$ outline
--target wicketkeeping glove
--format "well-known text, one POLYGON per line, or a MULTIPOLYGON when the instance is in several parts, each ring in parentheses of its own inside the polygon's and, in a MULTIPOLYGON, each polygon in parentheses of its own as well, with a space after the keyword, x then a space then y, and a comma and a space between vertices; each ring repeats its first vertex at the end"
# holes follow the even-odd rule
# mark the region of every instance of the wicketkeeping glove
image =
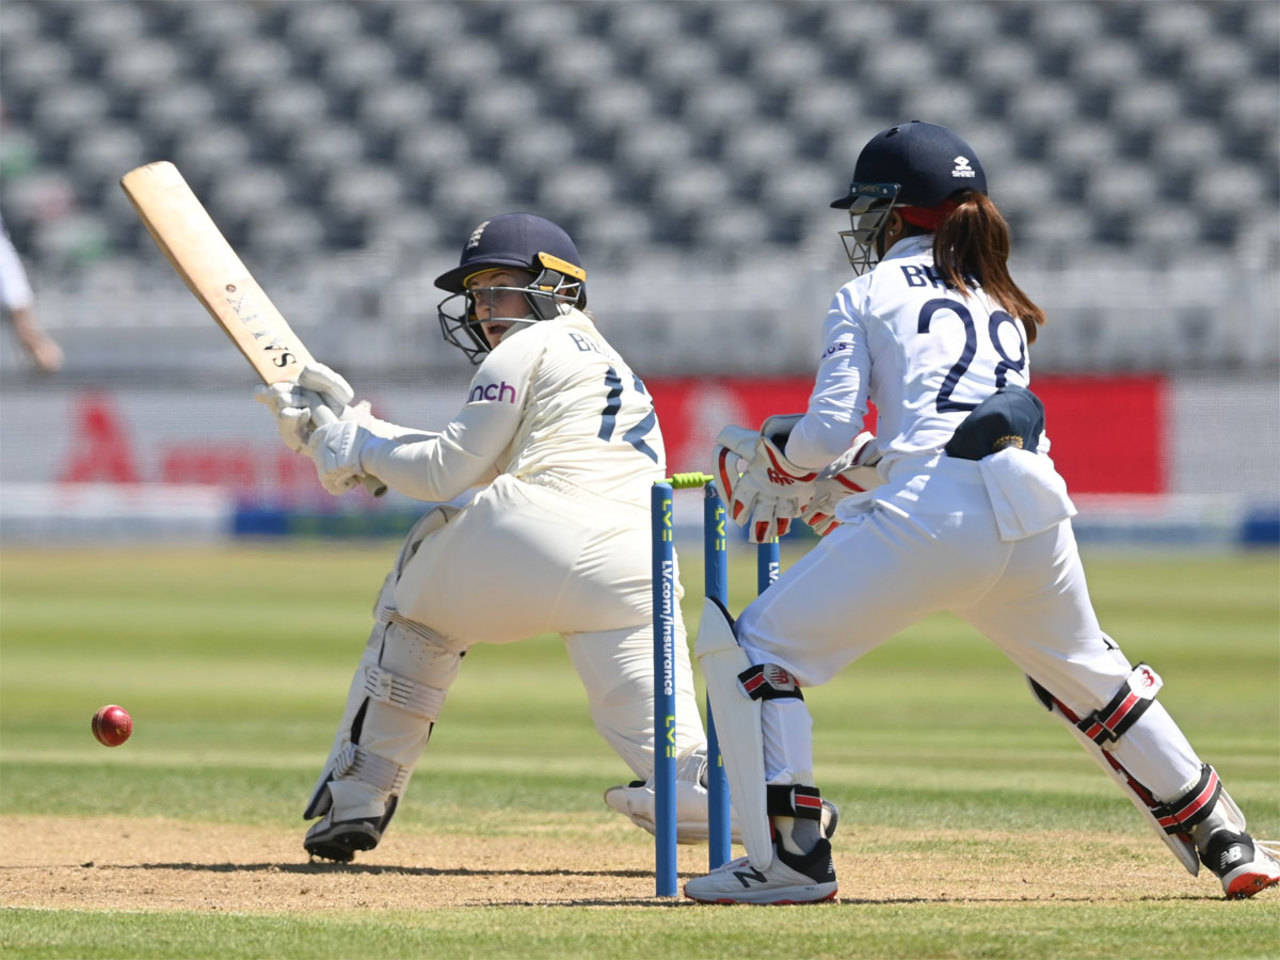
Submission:
POLYGON ((788 532, 791 519, 800 516, 804 505, 813 498, 817 473, 797 466, 789 461, 782 452, 790 432, 802 415, 786 415, 769 417, 758 432, 735 426, 726 426, 717 437, 716 469, 728 507, 730 518, 746 528, 749 541, 755 543, 768 542, 788 532))
POLYGON ((865 431, 857 436, 848 450, 819 473, 815 483, 815 495, 802 510, 801 517, 820 536, 824 536, 840 524, 834 517, 836 504, 845 497, 872 489, 882 482, 875 466, 882 456, 874 435, 865 431))

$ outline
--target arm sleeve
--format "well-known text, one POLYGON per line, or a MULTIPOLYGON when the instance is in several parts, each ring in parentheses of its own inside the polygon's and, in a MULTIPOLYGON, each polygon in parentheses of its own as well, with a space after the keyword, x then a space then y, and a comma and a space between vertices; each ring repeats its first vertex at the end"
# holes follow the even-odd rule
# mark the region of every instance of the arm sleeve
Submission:
POLYGON ((867 412, 870 359, 864 324, 854 309, 850 287, 838 292, 828 312, 824 327, 824 348, 807 411, 791 432, 784 454, 797 466, 816 469, 826 466, 847 450, 861 429, 867 412))
POLYGON ((440 434, 408 433, 396 438, 372 440, 366 444, 360 456, 361 467, 401 494, 425 501, 447 501, 472 486, 492 479, 497 474, 496 461, 517 434, 523 415, 535 358, 519 351, 498 349, 488 355, 477 371, 468 391, 468 401, 440 434))
POLYGON ((26 273, 7 233, 0 221, 0 306, 7 311, 17 311, 31 308, 34 299, 32 289, 26 273))

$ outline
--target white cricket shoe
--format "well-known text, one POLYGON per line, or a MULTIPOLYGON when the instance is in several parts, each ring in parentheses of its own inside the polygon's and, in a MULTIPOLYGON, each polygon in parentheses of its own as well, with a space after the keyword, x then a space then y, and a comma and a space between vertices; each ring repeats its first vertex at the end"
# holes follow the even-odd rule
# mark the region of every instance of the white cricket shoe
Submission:
POLYGON ((1280 862, 1271 852, 1276 848, 1268 843, 1253 840, 1250 834, 1223 829, 1212 834, 1201 857, 1203 863, 1220 879, 1227 899, 1239 899, 1251 897, 1259 892, 1280 882, 1280 862))
POLYGON ((781 905, 819 902, 833 899, 838 891, 831 855, 830 843, 824 837, 808 854, 801 856, 791 854, 781 847, 775 837, 775 854, 773 862, 765 871, 759 871, 744 857, 730 862, 703 876, 692 879, 685 884, 684 893, 689 898, 703 903, 781 905))
MULTIPOLYGON (((707 809, 708 793, 704 786, 684 780, 676 780, 677 843, 686 844, 706 843, 709 837, 709 830, 707 809)), ((656 803, 654 787, 651 782, 636 780, 628 784, 611 786, 603 794, 607 806, 629 818, 633 823, 651 834, 655 833, 654 812, 656 803)), ((839 811, 836 805, 823 799, 820 825, 823 836, 829 838, 835 834, 839 818, 839 811)), ((735 820, 732 824, 731 833, 732 842, 741 844, 741 836, 735 820)))

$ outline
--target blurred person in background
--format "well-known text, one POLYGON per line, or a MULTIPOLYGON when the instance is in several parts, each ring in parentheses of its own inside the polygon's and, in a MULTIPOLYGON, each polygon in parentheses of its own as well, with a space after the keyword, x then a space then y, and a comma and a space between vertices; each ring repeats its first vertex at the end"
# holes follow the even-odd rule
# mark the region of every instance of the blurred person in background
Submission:
POLYGON ((992 640, 1023 670, 1039 703, 1060 719, 1129 796, 1188 871, 1195 875, 1201 863, 1217 876, 1228 899, 1248 897, 1280 881, 1280 862, 1246 831, 1245 819, 1211 766, 1201 760, 1157 697, 1163 681, 1147 664, 1133 665, 1096 620, 1070 520, 1075 510, 1049 456, 1041 402, 1030 391, 1028 348, 1045 316, 1008 275, 1009 228, 988 195, 984 171, 970 145, 942 126, 912 121, 881 131, 861 150, 848 194, 831 205, 849 211, 852 229, 841 234, 856 276, 838 291, 826 315, 823 352, 806 414, 770 417, 759 432, 730 427, 718 439, 746 465, 732 483, 729 514, 749 529, 751 540, 770 538, 782 519, 804 515, 823 470, 855 449, 857 463, 876 462, 880 486, 850 497, 819 511, 827 536, 742 613, 736 624, 713 600, 705 603, 696 647, 714 709, 738 823, 749 856, 686 883, 685 895, 703 902, 793 903, 829 900, 837 891, 830 844, 819 829, 810 715, 801 688, 820 684, 909 625, 937 611, 951 611, 992 640), (870 401, 879 413, 874 456, 860 432, 870 401))
MULTIPOLYGON (((339 495, 371 475, 403 495, 435 504, 411 530, 375 604, 375 624, 349 692, 343 718, 304 817, 321 819, 305 834, 304 847, 314 856, 344 861, 377 845, 403 795, 467 649, 478 643, 510 643, 549 632, 560 633, 585 688, 595 727, 639 779, 605 792, 608 805, 653 832, 653 630, 649 499, 651 485, 666 475, 664 444, 651 399, 640 379, 599 332, 586 308, 586 273, 573 240, 557 225, 540 217, 519 213, 496 216, 478 225, 466 240, 459 263, 434 281, 450 294, 437 308, 443 336, 478 366, 459 414, 439 433, 390 424, 370 416, 367 404, 349 406, 354 393, 342 378, 322 365, 305 369, 298 384, 260 390, 291 449, 310 452, 326 490, 339 495)), ((683 623, 677 618, 676 654, 678 834, 685 843, 706 839, 706 743, 696 703, 683 623)))
POLYGON ((1 218, 0 219, 0 305, 19 342, 37 369, 44 373, 53 373, 63 368, 64 354, 58 343, 42 329, 34 314, 34 295, 29 279, 1 218))

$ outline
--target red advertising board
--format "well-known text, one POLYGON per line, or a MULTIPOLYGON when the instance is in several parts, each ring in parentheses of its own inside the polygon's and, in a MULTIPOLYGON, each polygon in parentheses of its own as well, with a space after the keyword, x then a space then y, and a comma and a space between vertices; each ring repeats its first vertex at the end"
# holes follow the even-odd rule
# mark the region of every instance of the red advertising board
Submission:
MULTIPOLYGON (((1052 457, 1074 493, 1161 493, 1167 490, 1166 385, 1160 376, 1116 376, 1103 378, 1037 377, 1033 387, 1046 405, 1046 427, 1052 442, 1052 457)), ((813 383, 808 378, 752 379, 647 379, 646 384, 655 401, 672 471, 709 470, 709 452, 720 427, 730 422, 754 428, 773 413, 803 412, 813 383)))

